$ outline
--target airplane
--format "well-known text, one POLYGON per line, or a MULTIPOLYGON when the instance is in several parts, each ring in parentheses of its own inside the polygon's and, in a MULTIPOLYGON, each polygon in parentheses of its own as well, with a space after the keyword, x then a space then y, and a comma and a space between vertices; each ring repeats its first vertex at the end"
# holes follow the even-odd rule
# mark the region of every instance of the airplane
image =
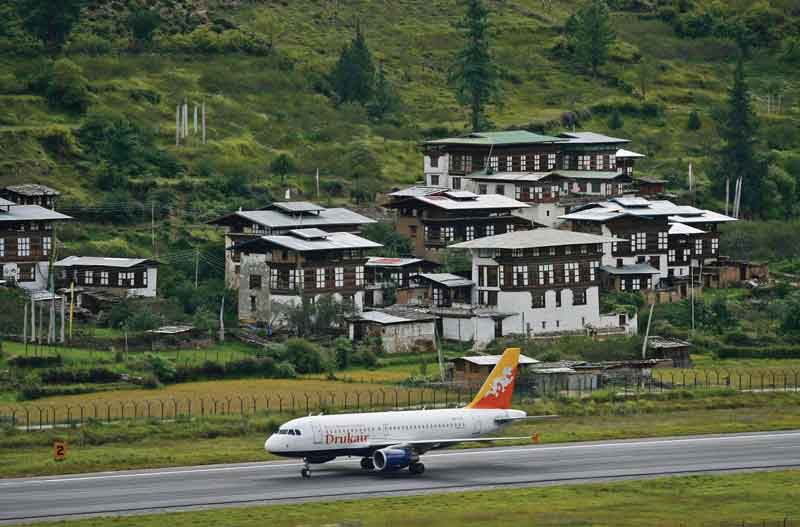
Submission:
POLYGON ((426 468, 420 461, 420 456, 430 450, 445 448, 460 443, 531 439, 531 437, 482 437, 511 423, 522 420, 547 418, 556 416, 527 416, 525 411, 510 409, 520 353, 520 348, 507 348, 472 401, 461 409, 433 409, 307 416, 288 421, 265 441, 265 451, 283 457, 303 459, 302 478, 311 478, 311 464, 325 463, 341 456, 361 456, 361 469, 389 472, 408 468, 412 474, 422 474, 426 468))

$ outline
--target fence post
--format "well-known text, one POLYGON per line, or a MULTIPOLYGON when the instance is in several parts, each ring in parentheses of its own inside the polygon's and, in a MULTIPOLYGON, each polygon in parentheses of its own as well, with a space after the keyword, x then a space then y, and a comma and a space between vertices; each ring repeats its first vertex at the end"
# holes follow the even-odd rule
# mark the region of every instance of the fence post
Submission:
POLYGON ((279 407, 279 414, 282 414, 283 412, 283 397, 282 395, 278 395, 279 407))
POLYGON ((303 395, 305 395, 306 403, 306 413, 309 414, 310 414, 309 400, 309 396, 307 392, 303 395))

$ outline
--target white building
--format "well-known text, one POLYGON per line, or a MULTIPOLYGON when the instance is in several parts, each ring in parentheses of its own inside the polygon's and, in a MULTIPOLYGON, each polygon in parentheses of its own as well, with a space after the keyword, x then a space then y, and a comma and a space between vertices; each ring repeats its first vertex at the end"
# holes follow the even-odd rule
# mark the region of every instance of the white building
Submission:
POLYGON ((73 219, 70 217, 39 205, 19 204, 0 197, 0 278, 30 291, 45 290, 49 284, 50 260, 55 242, 54 225, 58 222, 73 219))
POLYGON ((299 305, 305 298, 312 302, 317 301, 321 295, 331 295, 335 300, 351 302, 355 312, 363 310, 366 282, 365 265, 367 261, 366 250, 383 247, 377 243, 347 232, 330 233, 314 228, 290 230, 287 234, 261 236, 233 246, 230 250, 237 253, 234 258, 240 263, 240 279, 238 308, 240 321, 248 323, 260 323, 274 326, 284 324, 285 307, 299 305))
POLYGON ((147 258, 126 258, 71 256, 54 263, 56 271, 56 283, 59 288, 69 288, 73 285, 83 291, 103 291, 122 297, 145 297, 152 298, 157 296, 157 286, 158 262, 147 258))
POLYGON ((457 244, 452 247, 471 250, 472 256, 472 279, 477 284, 472 293, 470 324, 458 323, 461 340, 474 340, 479 348, 495 338, 511 334, 534 336, 538 334, 585 333, 613 331, 629 334, 636 332, 635 318, 622 320, 619 314, 601 316, 599 299, 600 281, 598 273, 605 246, 619 240, 611 237, 544 228, 487 237, 457 244))
POLYGON ((573 231, 615 237, 620 241, 611 244, 611 249, 603 255, 602 262, 604 266, 621 268, 641 264, 647 264, 659 272, 653 276, 652 285, 656 286, 663 279, 686 275, 690 266, 713 263, 719 256, 719 238, 718 225, 736 219, 719 213, 690 206, 677 205, 667 200, 649 200, 639 197, 624 196, 576 207, 560 218, 568 221, 573 231))
POLYGON ((329 232, 346 232, 358 234, 363 226, 377 222, 372 219, 345 208, 327 208, 313 203, 302 201, 293 202, 276 202, 258 210, 240 210, 209 222, 209 224, 221 226, 225 228, 225 282, 227 287, 235 289, 239 287, 240 263, 236 258, 238 253, 230 250, 234 245, 266 235, 279 235, 286 234, 295 229, 317 228, 329 232))
POLYGON ((366 311, 350 318, 348 322, 348 332, 351 340, 359 342, 371 337, 376 337, 380 339, 383 350, 387 353, 403 353, 424 350, 430 351, 435 349, 436 343, 435 325, 436 317, 424 311, 394 307, 380 310, 366 311))

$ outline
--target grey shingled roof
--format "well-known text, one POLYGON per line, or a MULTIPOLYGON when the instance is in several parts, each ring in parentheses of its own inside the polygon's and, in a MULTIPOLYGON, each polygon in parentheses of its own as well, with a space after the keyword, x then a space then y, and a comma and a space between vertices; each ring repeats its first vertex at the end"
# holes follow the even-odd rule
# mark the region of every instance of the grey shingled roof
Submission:
POLYGON ((642 264, 634 264, 624 265, 620 267, 608 265, 599 267, 599 269, 613 275, 641 275, 646 274, 653 275, 661 273, 658 269, 656 269, 648 264, 640 263, 642 264))
POLYGON ((300 252, 346 249, 375 248, 383 247, 382 245, 353 234, 344 232, 338 232, 334 233, 327 233, 326 237, 322 239, 303 239, 299 237, 290 235, 272 235, 264 236, 239 244, 237 247, 245 246, 253 242, 262 241, 292 250, 300 252))
POLYGON ((531 230, 517 231, 480 238, 451 245, 450 248, 467 249, 518 249, 551 247, 569 245, 598 244, 624 240, 612 237, 548 228, 537 228, 531 230))
POLYGON ((570 144, 595 144, 618 143, 629 143, 631 140, 612 137, 593 132, 565 132, 558 135, 560 138, 564 138, 570 144))
POLYGON ((273 207, 288 212, 315 212, 325 210, 325 207, 306 201, 298 201, 294 202, 274 202, 268 207, 273 208, 273 207))
POLYGON ((451 273, 422 273, 415 275, 447 287, 465 287, 474 285, 473 281, 451 273))
POLYGON ((416 310, 404 309, 388 308, 384 310, 378 310, 366 311, 359 314, 355 319, 365 321, 377 323, 383 325, 410 323, 432 321, 438 318, 434 315, 416 310))
POLYGON ((50 187, 39 184, 22 184, 18 185, 13 185, 5 187, 5 189, 20 195, 29 196, 59 196, 60 192, 50 187))
POLYGON ((398 198, 405 197, 412 197, 423 196, 448 191, 448 187, 428 186, 418 185, 395 191, 388 194, 389 196, 398 198))
POLYGON ((100 257, 88 256, 70 256, 59 261, 54 264, 57 267, 70 267, 74 266, 126 268, 137 267, 142 265, 155 266, 159 263, 150 259, 100 257))
MULTIPOLYGON (((457 358, 478 365, 496 365, 499 361, 502 355, 482 355, 478 356, 464 356, 457 358)), ((518 364, 538 364, 540 361, 521 354, 520 353, 518 364)))
POLYGON ((434 145, 441 144, 474 145, 505 145, 526 144, 549 143, 564 141, 556 137, 538 134, 523 130, 517 130, 515 131, 487 132, 476 132, 458 137, 440 139, 427 141, 426 144, 430 144, 434 145))
POLYGON ((327 208, 316 213, 298 216, 278 210, 262 210, 238 211, 208 223, 215 224, 224 224, 226 219, 236 216, 243 218, 249 221, 269 228, 312 227, 321 227, 333 225, 362 225, 376 223, 375 220, 344 208, 327 208))
POLYGON ((667 200, 654 200, 650 201, 643 198, 621 197, 619 198, 612 198, 607 201, 592 203, 576 208, 574 212, 560 216, 560 219, 584 221, 604 222, 613 219, 626 216, 632 216, 646 218, 667 216, 669 222, 678 223, 718 223, 736 221, 736 219, 719 213, 691 206, 677 205, 667 200))
POLYGON ((401 267, 418 263, 425 261, 419 258, 379 257, 370 257, 365 265, 368 267, 401 267))
POLYGON ((529 205, 506 196, 495 194, 485 194, 483 195, 476 195, 475 199, 463 200, 458 200, 452 199, 444 195, 439 195, 419 196, 414 199, 446 210, 466 210, 489 209, 510 209, 527 208, 529 205))
POLYGON ((0 203, 0 222, 36 221, 37 220, 44 221, 67 220, 74 219, 71 217, 37 205, 16 205, 11 202, 6 203, 0 203))

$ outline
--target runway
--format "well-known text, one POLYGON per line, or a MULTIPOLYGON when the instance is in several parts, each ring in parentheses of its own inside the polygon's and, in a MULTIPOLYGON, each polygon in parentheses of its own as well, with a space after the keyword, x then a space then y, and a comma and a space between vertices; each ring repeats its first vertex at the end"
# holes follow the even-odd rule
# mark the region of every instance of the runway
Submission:
POLYGON ((27 521, 91 515, 137 514, 214 507, 421 494, 462 490, 558 484, 701 473, 800 468, 800 435, 799 431, 544 445, 439 451, 422 457, 427 469, 422 476, 413 476, 406 470, 387 474, 361 471, 358 459, 341 459, 322 465, 315 465, 311 480, 301 480, 299 473, 302 464, 294 461, 221 465, 0 480, 0 523, 18 523, 27 521))

